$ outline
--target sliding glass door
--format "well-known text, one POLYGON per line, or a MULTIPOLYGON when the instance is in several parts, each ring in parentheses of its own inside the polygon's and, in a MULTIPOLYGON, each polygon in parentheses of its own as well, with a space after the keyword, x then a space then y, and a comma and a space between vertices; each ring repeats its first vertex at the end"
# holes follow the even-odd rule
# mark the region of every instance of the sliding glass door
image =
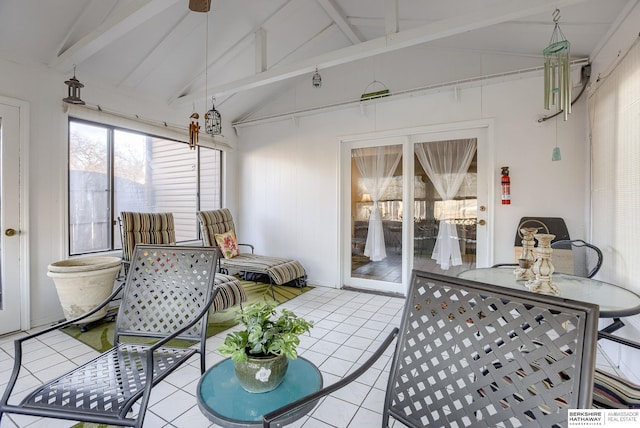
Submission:
POLYGON ((486 158, 486 129, 480 128, 453 132, 419 133, 342 142, 342 273, 343 286, 404 294, 412 268, 454 275, 464 270, 487 264, 488 246, 487 238, 488 192, 487 180, 479 166, 486 158))
POLYGON ((351 207, 352 211, 351 252, 351 276, 356 278, 396 283, 402 283, 403 225, 402 226, 403 205, 402 144, 357 148, 351 149, 351 207))
MULTIPOLYGON (((414 143, 414 176, 416 187, 414 194, 414 224, 412 236, 414 245, 413 264, 415 269, 453 275, 476 266, 478 203, 477 170, 477 138, 418 142, 414 143)), ((412 139, 420 141, 420 137, 412 139)))

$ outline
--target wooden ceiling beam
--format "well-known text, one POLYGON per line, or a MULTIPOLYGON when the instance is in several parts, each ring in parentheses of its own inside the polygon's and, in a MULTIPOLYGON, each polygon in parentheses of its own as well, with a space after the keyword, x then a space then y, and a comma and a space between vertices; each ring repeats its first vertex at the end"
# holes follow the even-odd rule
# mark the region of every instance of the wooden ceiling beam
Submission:
POLYGON ((65 70, 70 70, 74 64, 80 64, 134 28, 153 18, 153 17, 182 0, 142 0, 138 2, 125 2, 126 6, 110 17, 93 31, 60 54, 50 65, 54 68, 65 70))
POLYGON ((346 16, 339 6, 334 0, 316 0, 319 4, 331 18, 350 41, 353 44, 363 43, 364 39, 348 21, 346 16))

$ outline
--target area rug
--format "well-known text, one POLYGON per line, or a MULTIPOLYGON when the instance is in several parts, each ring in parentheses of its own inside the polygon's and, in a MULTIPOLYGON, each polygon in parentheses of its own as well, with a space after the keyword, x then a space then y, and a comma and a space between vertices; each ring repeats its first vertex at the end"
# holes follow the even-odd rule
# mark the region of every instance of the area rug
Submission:
MULTIPOLYGON (((100 352, 104 352, 113 346, 113 339, 115 327, 115 321, 107 317, 91 325, 90 329, 83 333, 78 326, 73 325, 62 329, 63 332, 88 345, 100 352)), ((239 306, 235 306, 226 310, 210 315, 207 330, 207 337, 210 337, 237 324, 236 317, 239 306)), ((264 283, 240 280, 247 294, 247 302, 242 305, 247 305, 262 301, 273 301, 269 284, 264 283)), ((307 286, 300 288, 274 285, 273 288, 276 301, 280 304, 292 299, 313 288, 312 286, 307 286)))

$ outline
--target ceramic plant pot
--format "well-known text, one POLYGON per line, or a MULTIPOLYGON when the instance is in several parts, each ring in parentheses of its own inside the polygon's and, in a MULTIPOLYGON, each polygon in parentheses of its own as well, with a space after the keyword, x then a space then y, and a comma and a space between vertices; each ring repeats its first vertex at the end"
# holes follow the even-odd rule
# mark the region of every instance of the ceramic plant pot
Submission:
POLYGON ((249 357, 248 361, 240 363, 234 361, 234 368, 239 384, 247 391, 253 393, 261 393, 270 391, 278 387, 284 378, 288 365, 288 359, 284 354, 279 356, 255 358, 249 357))
MULTIPOLYGON (((48 276, 53 279, 66 320, 75 318, 91 310, 106 299, 112 293, 115 280, 121 267, 121 259, 117 257, 83 257, 85 258, 69 259, 53 263, 48 266, 48 276)), ((107 314, 108 306, 93 315, 81 321, 83 324, 103 318, 107 314)))

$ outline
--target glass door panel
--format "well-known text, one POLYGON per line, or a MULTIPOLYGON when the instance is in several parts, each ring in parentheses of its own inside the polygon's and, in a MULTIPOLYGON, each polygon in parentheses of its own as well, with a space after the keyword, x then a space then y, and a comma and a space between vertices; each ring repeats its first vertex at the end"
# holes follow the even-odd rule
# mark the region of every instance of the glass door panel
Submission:
MULTIPOLYGON (((446 162, 438 173, 432 170, 428 173, 417 153, 418 144, 437 144, 442 142, 417 143, 414 159, 415 188, 414 192, 413 265, 415 269, 455 276, 462 271, 475 268, 476 264, 477 230, 476 230, 478 206, 477 185, 477 150, 473 149, 468 167, 463 171, 455 170, 455 162, 446 162), (456 250, 456 256, 449 259, 448 267, 438 262, 433 254, 437 251, 445 251, 447 245, 456 246, 459 251, 459 260, 456 250), (446 189, 456 185, 460 186, 449 194, 456 195, 449 199, 441 194, 446 189), (448 241, 438 245, 438 239, 448 241), (449 172, 445 174, 441 173, 443 168, 449 172), (432 181, 430 174, 435 175, 432 181)), ((439 159, 446 157, 444 153, 439 152, 439 159)))
POLYGON ((351 278, 398 283, 402 283, 403 217, 403 190, 402 145, 371 147, 351 149, 351 214, 352 221, 351 234, 351 278))

